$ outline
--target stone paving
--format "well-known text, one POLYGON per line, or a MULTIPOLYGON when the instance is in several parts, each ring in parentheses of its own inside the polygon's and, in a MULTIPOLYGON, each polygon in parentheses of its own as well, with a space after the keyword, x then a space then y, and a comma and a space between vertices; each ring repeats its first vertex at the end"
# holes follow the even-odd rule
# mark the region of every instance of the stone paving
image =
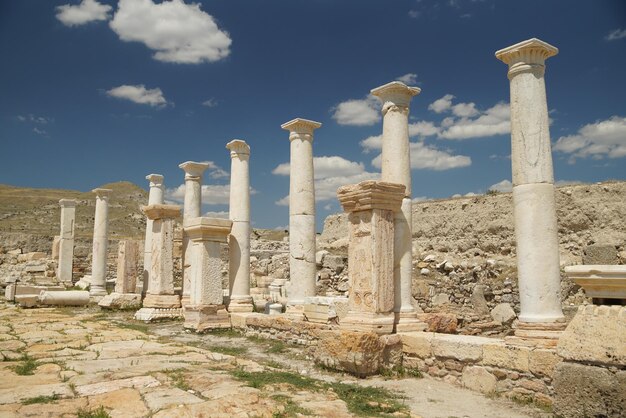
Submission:
MULTIPOLYGON (((293 360, 274 361, 277 355, 260 360, 254 351, 237 350, 238 346, 247 345, 252 348, 271 343, 248 340, 242 337, 189 334, 183 331, 181 322, 147 325, 131 320, 132 313, 102 313, 97 307, 78 309, 58 308, 22 309, 0 302, 0 417, 67 417, 86 416, 99 410, 111 417, 279 417, 299 416, 350 417, 357 414, 332 382, 341 380, 347 388, 369 386, 373 381, 362 381, 313 369, 305 354, 296 355, 293 360), (283 376, 285 382, 273 381, 252 383, 241 376, 252 376, 265 373, 283 376), (213 344, 211 351, 202 347, 215 339, 235 343, 234 347, 213 344), (309 371, 299 370, 302 364, 309 364, 309 371), (289 371, 289 362, 295 365, 296 372, 289 371), (229 351, 237 355, 224 354, 229 351)), ((497 413, 493 415, 486 415, 480 409, 474 414, 457 409, 458 415, 453 414, 455 401, 445 407, 447 416, 532 416, 536 413, 456 388, 449 387, 455 391, 454 399, 466 396, 467 410, 472 411, 472 403, 479 401, 481 406, 497 413)), ((402 407, 387 414, 376 412, 360 416, 437 416, 435 403, 423 405, 407 400, 401 402, 402 407)), ((424 396, 443 400, 442 383, 423 379, 410 379, 417 384, 411 390, 424 396), (436 382, 434 393, 419 389, 436 382)), ((368 401, 374 409, 385 410, 386 405, 368 401)), ((402 389, 395 385, 389 388, 400 394, 402 389)))

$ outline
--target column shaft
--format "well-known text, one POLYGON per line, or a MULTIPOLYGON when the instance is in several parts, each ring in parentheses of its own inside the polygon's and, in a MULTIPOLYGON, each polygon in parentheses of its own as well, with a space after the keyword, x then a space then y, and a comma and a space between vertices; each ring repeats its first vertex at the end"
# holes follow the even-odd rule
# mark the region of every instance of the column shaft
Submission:
POLYGON ((90 287, 90 295, 98 297, 106 295, 107 250, 108 246, 108 194, 112 191, 107 189, 95 189, 96 197, 96 202, 94 222, 93 244, 92 257, 92 277, 90 287))
POLYGON ((560 298, 560 270, 553 172, 547 104, 544 77, 546 59, 559 53, 556 47, 534 38, 496 52, 496 57, 509 65, 508 77, 510 81, 511 123, 511 152, 515 225, 519 289, 520 293, 520 328, 526 327, 524 323, 550 323, 562 321, 563 317, 560 298))
POLYGON ((229 216, 232 222, 232 229, 229 238, 229 273, 230 295, 229 312, 248 312, 253 310, 252 299, 250 295, 250 191, 249 168, 250 147, 242 140, 233 140, 227 144, 226 148, 230 150, 231 160, 231 171, 229 216))
MULTIPOLYGON (((149 273, 151 262, 152 230, 153 220, 146 218, 146 229, 144 245, 143 282, 140 291, 144 297, 147 292, 149 283, 149 273)), ((148 205, 163 204, 163 176, 158 174, 151 174, 145 177, 150 181, 149 188, 148 205)))
POLYGON ((59 245, 59 252, 57 277, 60 282, 65 283, 72 284, 73 257, 74 243, 75 206, 76 200, 60 199, 61 211, 61 219, 59 245))

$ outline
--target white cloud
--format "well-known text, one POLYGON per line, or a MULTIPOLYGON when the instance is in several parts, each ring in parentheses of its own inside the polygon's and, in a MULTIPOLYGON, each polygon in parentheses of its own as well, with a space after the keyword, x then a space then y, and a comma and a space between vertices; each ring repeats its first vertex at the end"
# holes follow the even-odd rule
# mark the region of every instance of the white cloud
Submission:
POLYGON ((442 113, 450 109, 452 105, 452 99, 456 97, 450 94, 446 94, 446 95, 430 104, 427 109, 434 111, 436 113, 442 113))
POLYGON ((151 0, 120 0, 117 11, 110 23, 110 28, 119 36, 121 40, 129 42, 133 41, 142 42, 149 48, 157 52, 152 56, 157 60, 167 62, 193 64, 218 61, 228 56, 230 52, 231 40, 228 33, 220 29, 212 16, 202 11, 198 3, 187 4, 180 0, 165 1, 156 4, 151 0))
POLYGON ((415 203, 417 203, 431 200, 431 198, 424 196, 420 196, 412 198, 412 202, 415 203))
POLYGON ((605 38, 608 41, 618 40, 624 38, 626 38, 626 29, 616 29, 608 34, 605 38))
POLYGON ((45 130, 35 127, 33 128, 33 132, 39 135, 47 136, 49 134, 45 130))
POLYGON ((229 211, 208 211, 202 216, 214 218, 218 218, 229 219, 229 211))
MULTIPOLYGON (((433 146, 426 145, 423 141, 410 142, 410 160, 412 169, 429 169, 437 171, 441 171, 455 168, 459 168, 471 165, 471 158, 463 155, 454 155, 447 151, 438 149, 433 146)), ((371 161, 374 167, 381 168, 382 156, 379 155, 371 161)))
POLYGON ((506 179, 505 179, 501 181, 490 186, 489 186, 488 190, 492 191, 503 192, 511 192, 512 190, 512 184, 510 180, 506 179))
POLYGON ((595 159, 601 159, 605 157, 612 158, 620 158, 626 156, 626 117, 613 116, 606 120, 597 121, 594 123, 588 124, 579 129, 578 134, 560 137, 554 146, 555 151, 571 154, 571 162, 574 162, 576 158, 582 158, 591 157, 595 159))
POLYGON ((415 85, 417 82, 417 74, 415 73, 408 73, 396 78, 396 80, 404 83, 407 85, 415 85))
POLYGON ((502 135, 510 133, 510 109, 508 103, 500 102, 483 112, 477 112, 481 115, 477 118, 463 117, 456 119, 450 119, 446 118, 442 124, 445 128, 439 135, 440 138, 446 139, 457 140, 498 135, 502 135))
POLYGON ((354 99, 342 102, 330 109, 333 113, 332 117, 339 125, 364 126, 370 126, 376 123, 380 120, 380 106, 378 100, 375 96, 369 95, 364 99, 354 99))
MULTIPOLYGON (((366 171, 363 163, 350 161, 340 156, 325 156, 321 157, 314 157, 315 198, 317 202, 336 199, 336 192, 339 187, 348 184, 353 184, 367 180, 378 179, 380 175, 377 173, 371 173, 366 171)), ((289 175, 289 163, 282 163, 271 172, 276 175, 289 175)), ((289 206, 289 196, 286 196, 275 202, 278 205, 285 206, 289 206)))
POLYGON ((46 124, 54 122, 54 119, 49 117, 38 116, 31 114, 27 114, 29 115, 18 115, 17 118, 20 122, 29 122, 37 124, 46 124))
POLYGON ((371 151, 376 150, 381 150, 382 148, 382 135, 377 135, 375 136, 371 136, 363 140, 359 143, 363 148, 363 152, 368 153, 371 151))
POLYGON ((201 104, 206 107, 213 108, 211 107, 216 107, 218 104, 217 100, 213 98, 209 98, 211 99, 206 100, 203 102, 201 104))
POLYGON ((409 135, 411 137, 417 136, 424 137, 432 136, 438 134, 440 130, 433 122, 425 121, 420 121, 415 123, 411 123, 408 125, 409 135))
POLYGON ((417 10, 409 10, 408 14, 410 18, 417 19, 421 14, 421 12, 417 10))
POLYGON ((146 89, 144 85, 123 85, 107 90, 106 94, 112 97, 129 100, 139 104, 146 104, 155 107, 159 107, 164 106, 168 103, 164 97, 160 88, 146 89))
POLYGON ((452 106, 452 112, 455 116, 460 117, 471 117, 475 116, 480 113, 475 107, 475 103, 471 102, 469 103, 460 103, 452 106))
POLYGON ((94 21, 103 21, 109 19, 109 12, 112 8, 111 6, 102 4, 94 0, 82 0, 82 2, 78 5, 65 4, 57 7, 57 12, 56 17, 66 26, 76 26, 85 24, 94 21))

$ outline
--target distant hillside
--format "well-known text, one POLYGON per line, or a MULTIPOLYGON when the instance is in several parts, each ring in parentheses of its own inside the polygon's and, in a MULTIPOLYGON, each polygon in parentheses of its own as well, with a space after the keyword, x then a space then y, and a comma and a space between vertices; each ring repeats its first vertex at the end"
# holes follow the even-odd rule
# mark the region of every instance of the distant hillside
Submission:
MULTIPOLYGON (((48 237, 58 236, 60 225, 60 209, 58 201, 63 198, 74 199, 78 201, 76 212, 75 232, 77 238, 90 238, 93 233, 93 227, 95 207, 95 194, 90 192, 85 193, 72 190, 24 188, 6 185, 0 185, 0 233, 21 234, 29 234, 48 237)), ((147 203, 147 192, 134 184, 126 181, 102 185, 101 188, 108 188, 113 190, 109 202, 109 234, 112 239, 122 239, 129 238, 140 239, 144 236, 145 224, 145 219, 140 210, 140 206, 147 203)))

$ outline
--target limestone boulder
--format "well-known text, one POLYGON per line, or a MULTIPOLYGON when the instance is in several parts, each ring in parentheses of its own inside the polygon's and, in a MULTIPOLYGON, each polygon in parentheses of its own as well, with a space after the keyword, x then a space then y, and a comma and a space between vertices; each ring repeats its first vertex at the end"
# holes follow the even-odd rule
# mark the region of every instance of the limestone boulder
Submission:
POLYGON ((583 264, 590 265, 609 265, 618 264, 618 251, 614 245, 606 244, 595 244, 584 247, 584 251, 583 260, 583 264))
POLYGON ((583 417, 626 417, 626 379, 623 375, 619 375, 604 368, 568 362, 564 362, 557 365, 553 381, 554 391, 554 411, 556 415, 564 418, 583 417))
POLYGON ((456 315, 451 313, 427 313, 425 314, 418 314, 418 319, 424 322, 428 325, 427 331, 432 332, 448 334, 455 334, 457 329, 458 321, 456 315))
POLYGON ((101 307, 107 309, 117 309, 124 310, 139 309, 141 306, 141 294, 117 293, 115 292, 105 296, 98 304, 101 307))
POLYGON ((402 360, 402 342, 399 335, 386 335, 380 336, 372 332, 368 333, 347 331, 323 331, 320 335, 319 343, 313 352, 314 361, 318 364, 332 369, 344 371, 359 377, 364 377, 376 374, 385 369, 389 369, 400 365, 402 360))
POLYGON ((482 285, 475 285, 470 299, 475 310, 478 314, 482 315, 486 315, 490 313, 489 307, 485 298, 485 292, 486 286, 482 285))
POLYGON ((515 318, 517 317, 512 307, 507 303, 500 303, 492 309, 490 313, 493 320, 499 322, 503 324, 508 324, 512 323, 515 318))

